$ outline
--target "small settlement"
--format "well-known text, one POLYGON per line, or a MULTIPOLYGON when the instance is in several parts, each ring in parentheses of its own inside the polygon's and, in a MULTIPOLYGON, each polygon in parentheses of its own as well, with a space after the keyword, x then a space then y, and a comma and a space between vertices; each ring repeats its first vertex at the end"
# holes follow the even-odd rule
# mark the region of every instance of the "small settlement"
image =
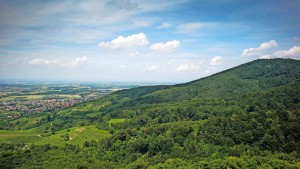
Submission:
POLYGON ((47 111, 55 111, 72 106, 79 103, 83 102, 85 99, 81 98, 73 98, 71 99, 59 99, 39 100, 16 100, 4 101, 0 102, 0 109, 7 111, 16 111, 21 113, 19 114, 12 114, 7 118, 15 118, 21 115, 25 115, 35 113, 39 113, 47 111))

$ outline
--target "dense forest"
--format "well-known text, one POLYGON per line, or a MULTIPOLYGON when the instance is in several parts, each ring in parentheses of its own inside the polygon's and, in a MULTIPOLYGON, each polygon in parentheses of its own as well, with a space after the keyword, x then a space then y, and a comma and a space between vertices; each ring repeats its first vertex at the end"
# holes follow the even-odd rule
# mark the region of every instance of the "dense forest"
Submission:
MULTIPOLYGON (((61 116, 57 114, 51 114, 31 128, 41 126, 47 122, 57 119, 61 122, 52 133, 79 125, 94 125, 100 130, 108 131, 110 135, 106 137, 87 141, 80 145, 69 143, 66 137, 63 147, 50 144, 41 145, 31 144, 21 144, 4 143, 0 144, 0 168, 130 168, 134 169, 143 168, 149 168, 153 169, 164 168, 257 168, 265 169, 270 168, 300 168, 300 61, 289 59, 264 59, 253 61, 204 78, 183 84, 141 87, 114 92, 95 101, 91 101, 89 105, 105 105, 100 107, 88 109, 96 116, 85 116, 89 111, 80 111, 68 116, 61 116), (112 119, 119 119, 119 122, 111 123, 112 119), (79 123, 82 118, 85 123, 79 123), (77 123, 72 123, 73 119, 77 123)), ((79 105, 84 110, 85 104, 79 105)))

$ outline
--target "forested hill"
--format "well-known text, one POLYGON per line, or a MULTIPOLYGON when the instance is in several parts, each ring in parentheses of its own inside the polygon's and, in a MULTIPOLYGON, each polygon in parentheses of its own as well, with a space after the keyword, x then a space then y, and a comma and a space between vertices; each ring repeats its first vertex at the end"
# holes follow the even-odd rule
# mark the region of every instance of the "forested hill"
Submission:
MULTIPOLYGON (((108 126, 108 129, 114 136, 105 143, 113 147, 117 144, 128 150, 125 154, 129 156, 137 155, 133 163, 127 165, 148 167, 154 165, 164 168, 171 165, 184 166, 190 163, 190 168, 295 168, 300 168, 300 119, 300 61, 289 59, 270 59, 268 60, 256 60, 216 74, 211 76, 183 84, 171 86, 164 86, 144 87, 116 92, 106 98, 111 104, 102 109, 102 125, 107 120, 114 118, 128 119, 122 123, 108 126)), ((109 146, 108 150, 117 152, 109 146)))
MULTIPOLYGON (((172 168, 221 168, 249 168, 253 169, 260 168, 283 168, 300 169, 300 61, 288 59, 272 59, 268 60, 256 60, 216 74, 211 76, 183 84, 176 85, 148 86, 115 92, 97 100, 77 106, 75 113, 67 109, 52 116, 48 122, 56 126, 56 132, 72 132, 78 123, 71 123, 75 121, 84 121, 81 125, 81 131, 87 125, 95 126, 100 131, 106 132, 106 138, 103 136, 96 140, 85 141, 83 145, 76 145, 68 140, 61 140, 65 145, 61 147, 50 144, 44 145, 29 145, 0 144, 0 168, 123 168, 138 169, 149 168, 153 169, 172 168)), ((47 123, 41 122, 37 128, 43 128, 47 123)), ((49 137, 60 136, 54 134, 49 137)))
POLYGON ((185 100, 198 99, 219 99, 234 100, 246 97, 250 99, 248 96, 253 96, 257 94, 261 94, 271 90, 279 90, 285 88, 282 86, 290 86, 289 88, 297 87, 300 81, 300 60, 284 59, 262 59, 260 60, 256 60, 210 76, 205 78, 182 84, 171 86, 163 86, 143 87, 116 92, 112 98, 113 102, 121 107, 126 106, 130 107, 143 104, 164 103, 180 102, 185 100))

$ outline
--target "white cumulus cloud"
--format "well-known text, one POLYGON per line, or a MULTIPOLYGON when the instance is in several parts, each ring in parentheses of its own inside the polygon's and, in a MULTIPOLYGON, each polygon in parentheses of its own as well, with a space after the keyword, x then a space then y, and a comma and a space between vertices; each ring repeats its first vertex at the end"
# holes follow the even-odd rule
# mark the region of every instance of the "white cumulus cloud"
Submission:
POLYGON ((275 52, 273 55, 274 57, 278 57, 283 58, 281 57, 290 58, 295 58, 299 57, 300 59, 300 46, 294 46, 288 50, 284 50, 275 52))
POLYGON ((62 66, 67 67, 74 68, 87 61, 88 60, 87 56, 82 56, 84 57, 79 57, 72 61, 68 63, 64 64, 62 64, 62 66))
POLYGON ((213 57, 209 64, 211 66, 219 66, 223 64, 223 62, 224 58, 220 56, 216 56, 214 57, 213 57))
POLYGON ((156 65, 152 65, 152 66, 145 68, 144 71, 149 72, 154 71, 158 71, 159 69, 160 68, 156 65))
POLYGON ((36 59, 34 59, 28 62, 29 64, 34 65, 47 65, 54 64, 57 62, 54 60, 49 60, 38 58, 36 59))
POLYGON ((180 41, 176 40, 172 40, 174 41, 169 41, 165 43, 159 42, 161 43, 156 43, 152 45, 151 46, 150 48, 154 51, 162 53, 170 53, 174 51, 178 48, 180 47, 180 41))
POLYGON ((139 33, 137 34, 133 34, 126 37, 122 36, 116 37, 118 38, 111 40, 113 41, 107 42, 101 42, 99 45, 99 47, 110 48, 115 48, 113 49, 122 48, 130 48, 136 46, 143 46, 148 44, 149 42, 145 34, 143 33, 139 33))
POLYGON ((272 48, 278 47, 277 46, 277 42, 274 40, 273 40, 266 42, 262 43, 259 47, 255 48, 251 48, 245 49, 244 50, 242 54, 243 57, 249 57, 253 56, 256 57, 263 54, 263 52, 264 52, 272 48))
POLYGON ((185 63, 184 63, 180 65, 176 68, 176 71, 182 72, 189 71, 193 71, 198 70, 199 67, 200 66, 192 62, 187 62, 185 63))

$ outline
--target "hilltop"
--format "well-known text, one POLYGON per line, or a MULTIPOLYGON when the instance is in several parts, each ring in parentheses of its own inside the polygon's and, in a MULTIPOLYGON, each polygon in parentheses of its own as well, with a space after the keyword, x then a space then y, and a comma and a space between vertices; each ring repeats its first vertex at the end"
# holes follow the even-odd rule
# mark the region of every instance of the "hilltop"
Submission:
POLYGON ((120 91, 111 95, 110 99, 114 102, 114 106, 120 104, 120 107, 132 107, 137 105, 148 104, 169 103, 180 102, 195 99, 222 99, 229 100, 250 99, 260 94, 265 94, 276 89, 277 92, 284 92, 281 90, 285 90, 285 86, 289 88, 296 87, 300 81, 300 61, 289 59, 262 59, 253 61, 201 79, 186 83, 170 86, 165 86, 143 87, 120 91), (118 101, 114 101, 116 97, 118 101))

